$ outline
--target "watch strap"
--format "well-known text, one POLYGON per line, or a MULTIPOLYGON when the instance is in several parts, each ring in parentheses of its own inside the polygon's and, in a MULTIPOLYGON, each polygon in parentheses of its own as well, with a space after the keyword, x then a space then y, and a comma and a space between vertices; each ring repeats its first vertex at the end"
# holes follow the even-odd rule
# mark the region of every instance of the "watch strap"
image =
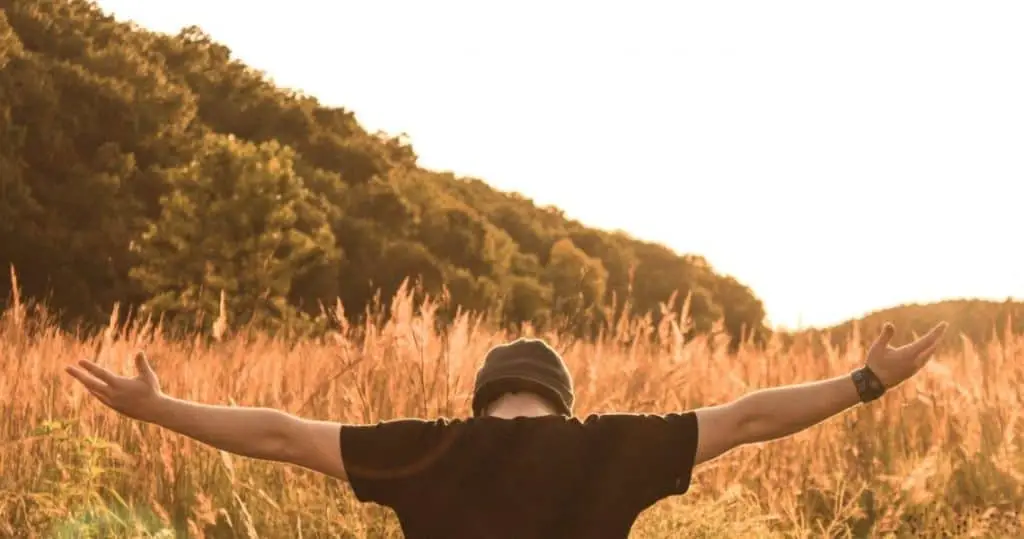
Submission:
POLYGON ((862 402, 870 402, 875 400, 882 396, 886 391, 885 386, 877 376, 867 365, 854 371, 851 376, 860 398, 862 402))

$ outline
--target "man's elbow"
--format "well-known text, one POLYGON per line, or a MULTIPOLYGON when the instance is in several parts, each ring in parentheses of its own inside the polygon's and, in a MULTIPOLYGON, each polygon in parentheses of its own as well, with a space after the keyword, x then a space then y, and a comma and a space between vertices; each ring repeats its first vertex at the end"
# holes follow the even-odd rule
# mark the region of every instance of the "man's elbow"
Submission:
POLYGON ((735 411, 734 421, 735 435, 735 445, 739 446, 763 442, 773 438, 771 434, 772 430, 770 413, 757 403, 755 399, 744 397, 734 403, 735 411))
POLYGON ((708 462, 742 445, 755 442, 758 430, 763 428, 759 413, 749 401, 741 399, 728 404, 704 408, 697 411, 699 426, 699 439, 696 463, 708 462))
POLYGON ((260 459, 281 462, 290 462, 294 459, 295 445, 293 441, 296 436, 296 419, 283 411, 267 409, 265 421, 257 439, 251 440, 252 445, 251 456, 260 459))
POLYGON ((340 423, 304 419, 284 414, 283 427, 273 440, 274 450, 278 460, 341 479, 347 478, 341 454, 340 423))
POLYGON ((739 409, 737 423, 738 445, 742 445, 768 442, 784 438, 806 428, 807 425, 801 425, 791 419, 789 409, 779 409, 766 401, 764 394, 754 393, 741 399, 735 403, 739 409))

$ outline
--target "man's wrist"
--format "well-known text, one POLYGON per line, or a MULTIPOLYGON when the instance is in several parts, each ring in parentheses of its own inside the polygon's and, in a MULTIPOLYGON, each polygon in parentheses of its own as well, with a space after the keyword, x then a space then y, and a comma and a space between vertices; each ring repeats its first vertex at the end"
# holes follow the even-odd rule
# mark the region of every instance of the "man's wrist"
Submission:
POLYGON ((163 426, 163 422, 167 415, 167 410, 173 403, 173 399, 163 394, 157 394, 142 400, 137 408, 132 415, 137 419, 145 422, 163 426))
POLYGON ((885 393, 887 389, 885 385, 873 370, 869 366, 865 365, 851 373, 851 378, 854 384, 861 402, 867 403, 878 399, 885 393))

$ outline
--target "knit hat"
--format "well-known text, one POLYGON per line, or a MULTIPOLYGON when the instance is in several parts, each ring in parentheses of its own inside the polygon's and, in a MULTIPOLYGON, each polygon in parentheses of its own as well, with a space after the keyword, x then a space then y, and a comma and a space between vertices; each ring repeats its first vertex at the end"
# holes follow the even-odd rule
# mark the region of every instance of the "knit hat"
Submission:
POLYGON ((533 392, 546 399, 562 414, 571 415, 574 401, 573 382, 564 362, 559 354, 542 340, 521 338, 511 342, 496 346, 487 353, 483 365, 477 374, 472 405, 474 416, 480 416, 487 407, 504 393, 522 391, 533 392))

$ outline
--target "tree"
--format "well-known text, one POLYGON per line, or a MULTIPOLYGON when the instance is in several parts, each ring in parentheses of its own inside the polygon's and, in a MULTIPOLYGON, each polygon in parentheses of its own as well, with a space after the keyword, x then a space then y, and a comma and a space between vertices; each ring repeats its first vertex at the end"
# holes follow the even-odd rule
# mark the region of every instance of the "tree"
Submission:
POLYGON ((205 138, 203 149, 192 164, 167 172, 172 193, 162 199, 161 217, 149 227, 137 246, 142 262, 131 274, 152 297, 145 306, 160 314, 166 314, 193 325, 201 319, 210 322, 217 312, 221 291, 226 293, 229 312, 238 316, 237 323, 256 321, 272 325, 295 314, 287 299, 293 282, 309 270, 329 263, 339 255, 325 212, 293 169, 294 151, 273 142, 256 145, 213 134, 205 138))
POLYGON ((158 305, 168 313, 211 311, 223 287, 241 319, 297 309, 309 315, 341 298, 350 316, 360 317, 378 292, 388 293, 401 278, 422 276, 431 291, 442 279, 454 303, 466 309, 500 313, 511 323, 569 317, 583 332, 591 315, 604 312, 612 299, 633 315, 662 316, 662 304, 673 294, 693 296, 691 312, 701 332, 723 317, 731 334, 763 325, 763 310, 752 291, 715 273, 702 259, 616 233, 586 227, 555 207, 539 206, 523 194, 498 191, 482 180, 422 169, 405 137, 367 131, 350 111, 321 104, 314 97, 276 86, 269 77, 234 57, 232 51, 195 26, 172 35, 149 32, 105 14, 90 0, 0 0, 0 266, 16 265, 26 297, 43 299, 64 314, 67 327, 82 322, 105 323, 112 303, 158 305), (256 177, 301 178, 275 182, 256 177), (269 172, 275 159, 283 172, 269 172))
POLYGON ((550 322, 553 291, 550 285, 545 285, 529 277, 517 276, 511 276, 507 283, 507 290, 502 312, 507 325, 515 325, 521 322, 528 322, 538 329, 542 329, 550 322))
POLYGON ((587 316, 594 314, 594 308, 599 306, 605 294, 608 274, 600 260, 590 257, 580 249, 567 237, 556 242, 552 247, 545 272, 546 280, 551 286, 556 299, 552 311, 567 320, 580 319, 581 324, 587 316))

